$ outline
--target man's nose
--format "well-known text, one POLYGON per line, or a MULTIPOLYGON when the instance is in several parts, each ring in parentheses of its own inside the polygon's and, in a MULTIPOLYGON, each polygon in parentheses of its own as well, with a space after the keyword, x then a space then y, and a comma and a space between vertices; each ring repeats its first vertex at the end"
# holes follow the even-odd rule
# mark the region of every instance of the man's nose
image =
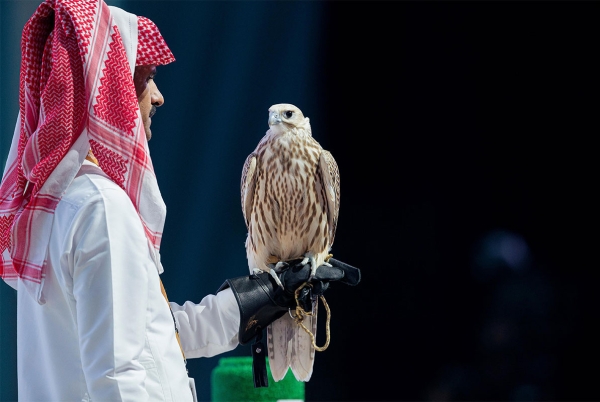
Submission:
POLYGON ((164 103, 164 99, 161 93, 158 89, 159 88, 155 88, 154 92, 153 90, 151 102, 153 106, 159 107, 163 105, 164 103))

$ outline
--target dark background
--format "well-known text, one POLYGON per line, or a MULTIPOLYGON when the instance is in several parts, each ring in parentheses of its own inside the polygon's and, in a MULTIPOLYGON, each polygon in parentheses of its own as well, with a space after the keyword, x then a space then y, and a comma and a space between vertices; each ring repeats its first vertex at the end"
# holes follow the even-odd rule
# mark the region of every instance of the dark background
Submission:
MULTIPOLYGON (((598 388, 596 311, 597 239, 596 214, 598 110, 599 2, 533 2, 217 1, 108 1, 156 22, 178 61, 159 69, 157 83, 166 101, 153 119, 152 158, 168 211, 162 248, 163 278, 170 299, 181 303, 215 292, 225 278, 247 273, 244 245, 246 233, 240 206, 239 183, 243 162, 267 130, 267 110, 273 103, 295 103, 310 118, 314 137, 335 156, 341 175, 341 206, 333 256, 362 269, 362 283, 352 288, 335 283, 326 295, 331 311, 331 346, 316 356, 313 376, 306 386, 306 401, 479 400, 600 400, 598 388)), ((20 30, 38 2, 1 0, 1 157, 5 160, 17 111, 18 45, 20 30)), ((14 326, 14 291, 0 283, 0 400, 15 399, 14 326)), ((189 360, 190 375, 196 378, 200 400, 210 400, 209 375, 220 357, 189 360)), ((249 356, 249 344, 221 356, 249 356)), ((324 331, 320 329, 318 344, 324 343, 324 331)))

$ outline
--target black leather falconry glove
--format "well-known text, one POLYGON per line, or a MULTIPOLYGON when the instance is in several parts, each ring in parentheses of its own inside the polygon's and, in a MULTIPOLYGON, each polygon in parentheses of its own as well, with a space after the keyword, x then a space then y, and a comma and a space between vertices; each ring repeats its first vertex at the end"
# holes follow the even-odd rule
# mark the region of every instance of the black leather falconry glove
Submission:
MULTIPOLYGON (((315 277, 309 280, 311 268, 310 264, 301 264, 301 260, 288 261, 288 266, 280 269, 277 275, 283 286, 279 286, 273 277, 268 273, 253 274, 226 280, 218 290, 220 291, 230 287, 235 295, 240 311, 239 343, 246 344, 256 337, 258 342, 262 337, 262 331, 275 320, 297 307, 295 291, 308 281, 310 282, 300 290, 298 296, 298 303, 306 312, 311 312, 313 300, 322 295, 328 289, 331 282, 338 281, 346 285, 355 286, 361 281, 361 273, 359 269, 332 258, 327 261, 332 266, 322 265, 317 268, 315 277)), ((256 385, 262 383, 255 373, 255 387, 265 386, 267 385, 256 385)), ((262 353, 262 363, 264 366, 264 348, 262 353)), ((255 364, 260 363, 255 354, 255 364)), ((253 347, 253 355, 257 351, 253 347)))

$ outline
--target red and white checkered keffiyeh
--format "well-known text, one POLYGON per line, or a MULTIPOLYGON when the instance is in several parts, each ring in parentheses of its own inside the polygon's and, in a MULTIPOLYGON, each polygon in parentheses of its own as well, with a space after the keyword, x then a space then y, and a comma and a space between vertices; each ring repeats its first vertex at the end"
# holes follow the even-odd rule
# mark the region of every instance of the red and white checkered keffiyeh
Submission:
POLYGON ((0 188, 0 276, 14 288, 19 277, 39 303, 44 303, 42 292, 46 254, 55 208, 78 171, 90 147, 103 171, 128 194, 141 218, 151 247, 157 260, 166 211, 157 183, 149 153, 133 81, 134 65, 162 64, 174 61, 173 56, 155 25, 149 20, 106 5, 103 0, 46 0, 37 9, 23 29, 21 48, 22 54, 20 80, 19 115, 0 188))

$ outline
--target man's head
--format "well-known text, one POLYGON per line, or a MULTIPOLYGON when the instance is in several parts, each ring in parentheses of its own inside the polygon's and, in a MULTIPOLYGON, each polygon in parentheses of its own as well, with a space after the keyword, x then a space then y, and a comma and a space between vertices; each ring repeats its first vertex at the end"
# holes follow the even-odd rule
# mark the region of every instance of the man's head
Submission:
POLYGON ((151 117, 156 113, 156 108, 160 106, 164 103, 164 99, 157 86, 154 80, 156 73, 156 66, 152 64, 150 65, 141 65, 135 67, 134 77, 133 77, 141 115, 147 140, 149 141, 152 135, 150 125, 151 127, 151 117))
POLYGON ((147 140, 149 141, 151 137, 151 118, 156 111, 157 107, 161 106, 164 102, 163 96, 158 89, 154 80, 156 73, 156 66, 161 65, 168 64, 175 60, 171 52, 155 24, 150 20, 141 16, 137 16, 138 28, 138 42, 134 74, 133 78, 143 124, 147 140))
POLYGON ((45 250, 48 245, 55 208, 90 150, 107 176, 126 192, 140 216, 153 249, 158 252, 166 214, 148 151, 147 140, 150 136, 150 118, 156 107, 162 105, 163 99, 154 82, 155 66, 169 64, 175 59, 155 24, 147 18, 129 13, 117 7, 109 6, 102 0, 89 1, 53 0, 42 2, 24 26, 21 41, 22 58, 19 100, 31 99, 35 101, 19 102, 19 118, 6 164, 6 173, 0 184, 0 276, 15 286, 17 278, 22 278, 28 291, 38 302, 43 303, 42 287, 45 262, 45 250), (20 240, 10 244, 9 257, 5 257, 13 229, 20 240), (136 83, 132 89, 131 82, 134 75, 136 83), (141 111, 136 110, 136 101, 141 111))

